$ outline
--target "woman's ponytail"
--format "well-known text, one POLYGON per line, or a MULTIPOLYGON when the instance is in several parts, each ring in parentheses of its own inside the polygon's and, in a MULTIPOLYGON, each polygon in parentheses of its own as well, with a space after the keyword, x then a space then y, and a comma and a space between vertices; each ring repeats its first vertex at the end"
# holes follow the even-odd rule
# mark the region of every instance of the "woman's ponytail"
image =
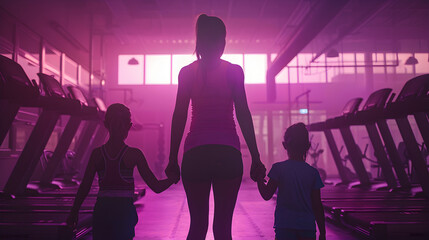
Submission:
POLYGON ((196 24, 196 45, 195 52, 198 59, 201 59, 201 53, 207 51, 208 48, 212 47, 214 41, 218 41, 220 39, 225 39, 226 35, 226 28, 222 20, 217 17, 209 16, 205 14, 202 14, 198 16, 196 24))

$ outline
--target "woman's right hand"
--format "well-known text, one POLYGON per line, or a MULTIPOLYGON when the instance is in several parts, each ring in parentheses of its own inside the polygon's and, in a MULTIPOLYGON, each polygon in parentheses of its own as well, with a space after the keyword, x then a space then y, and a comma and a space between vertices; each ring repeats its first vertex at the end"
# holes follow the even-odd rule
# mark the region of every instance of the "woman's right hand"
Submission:
POLYGON ((166 176, 170 179, 172 179, 175 184, 180 180, 180 167, 179 167, 177 159, 175 161, 170 159, 170 160, 165 170, 166 176))

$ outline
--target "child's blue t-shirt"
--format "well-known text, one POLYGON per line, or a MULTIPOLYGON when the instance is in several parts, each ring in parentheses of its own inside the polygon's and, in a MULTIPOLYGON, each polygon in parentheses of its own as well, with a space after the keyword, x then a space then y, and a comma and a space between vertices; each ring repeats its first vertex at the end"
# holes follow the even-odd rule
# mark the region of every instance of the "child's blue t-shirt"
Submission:
POLYGON ((313 167, 303 161, 291 160, 286 160, 286 161, 274 163, 268 175, 269 178, 276 181, 278 185, 277 203, 275 213, 275 219, 274 228, 283 228, 309 230, 316 230, 315 219, 312 208, 311 195, 312 190, 319 189, 325 186, 324 185, 317 170, 313 167))

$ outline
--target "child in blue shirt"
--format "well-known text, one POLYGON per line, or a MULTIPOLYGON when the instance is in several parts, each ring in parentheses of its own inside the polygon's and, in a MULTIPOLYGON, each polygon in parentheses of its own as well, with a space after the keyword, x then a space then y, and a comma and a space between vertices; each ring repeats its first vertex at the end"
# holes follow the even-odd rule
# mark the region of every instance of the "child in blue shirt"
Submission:
POLYGON ((275 210, 275 222, 274 227, 277 240, 292 239, 316 239, 316 231, 315 220, 319 229, 319 240, 326 239, 325 221, 323 208, 320 195, 320 190, 324 185, 317 170, 305 162, 307 153, 310 145, 307 129, 303 123, 298 123, 289 127, 286 131, 284 137, 283 145, 289 155, 289 160, 284 161, 273 164, 272 168, 268 174, 269 180, 266 185, 263 177, 258 178, 258 189, 264 200, 270 200, 278 188, 276 209, 275 210))

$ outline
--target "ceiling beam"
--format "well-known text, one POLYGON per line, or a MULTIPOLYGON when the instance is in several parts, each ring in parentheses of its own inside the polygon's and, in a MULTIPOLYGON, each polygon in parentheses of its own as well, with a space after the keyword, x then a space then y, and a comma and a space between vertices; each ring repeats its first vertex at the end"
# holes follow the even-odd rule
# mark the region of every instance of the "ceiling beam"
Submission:
POLYGON ((341 11, 347 4, 350 0, 318 0, 312 8, 300 23, 291 38, 285 44, 276 58, 272 63, 267 71, 267 102, 274 102, 276 98, 275 77, 291 60, 315 38, 341 11))
POLYGON ((393 1, 387 0, 375 0, 371 1, 368 1, 366 7, 361 15, 354 20, 350 25, 342 29, 336 38, 329 43, 320 51, 314 56, 310 62, 311 63, 315 62, 319 57, 330 49, 341 41, 345 37, 357 31, 364 26, 383 10, 387 8, 386 7, 391 5, 393 1))
POLYGON ((130 43, 130 40, 125 30, 123 30, 123 26, 130 23, 132 21, 131 20, 124 4, 122 1, 108 0, 104 0, 104 1, 111 13, 112 14, 114 23, 119 25, 114 27, 112 30, 113 34, 114 34, 121 45, 125 45, 130 43))
POLYGON ((276 50, 277 45, 281 45, 280 41, 287 41, 287 35, 288 29, 297 27, 295 26, 294 25, 294 21, 302 21, 303 17, 308 13, 309 9, 311 9, 311 3, 307 1, 298 1, 298 2, 294 8, 291 12, 287 19, 284 23, 279 32, 274 39, 273 43, 272 50, 276 50))
POLYGON ((253 41, 255 38, 257 30, 259 29, 260 23, 263 23, 263 15, 265 11, 268 0, 265 0, 260 8, 259 13, 257 17, 258 27, 253 28, 252 31, 251 36, 248 41, 244 48, 245 49, 249 49, 253 42, 253 41))

